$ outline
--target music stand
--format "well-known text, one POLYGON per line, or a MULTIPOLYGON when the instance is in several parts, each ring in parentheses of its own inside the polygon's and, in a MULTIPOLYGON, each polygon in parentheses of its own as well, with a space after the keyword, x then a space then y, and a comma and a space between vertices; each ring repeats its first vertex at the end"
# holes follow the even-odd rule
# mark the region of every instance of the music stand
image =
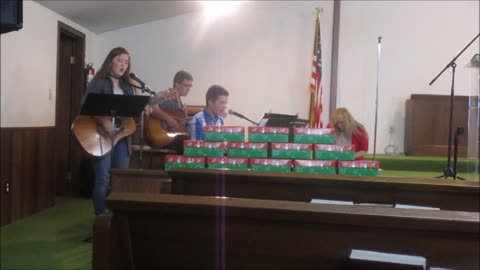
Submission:
POLYGON ((265 113, 261 120, 258 122, 258 126, 275 127, 290 127, 291 125, 298 117, 297 115, 276 114, 274 113, 265 113))
MULTIPOLYGON (((80 115, 112 117, 112 125, 115 129, 115 117, 124 117, 135 118, 140 116, 149 101, 150 97, 146 96, 104 94, 88 93, 81 106, 80 115)), ((111 140, 111 148, 113 153, 114 142, 113 137, 111 140)))
POLYGON ((309 122, 309 120, 307 119, 295 119, 292 123, 293 127, 296 128, 304 128, 308 126, 309 122))
POLYGON ((80 114, 83 115, 99 116, 120 117, 139 117, 142 112, 147 104, 150 98, 149 96, 145 96, 139 95, 135 96, 131 95, 120 95, 106 94, 88 93, 88 94, 81 106, 80 114))
POLYGON ((298 121, 302 119, 298 119, 298 115, 277 114, 275 113, 265 113, 261 120, 259 122, 258 126, 265 127, 288 127, 289 129, 289 141, 292 142, 293 140, 293 128, 297 126, 301 121, 298 121))

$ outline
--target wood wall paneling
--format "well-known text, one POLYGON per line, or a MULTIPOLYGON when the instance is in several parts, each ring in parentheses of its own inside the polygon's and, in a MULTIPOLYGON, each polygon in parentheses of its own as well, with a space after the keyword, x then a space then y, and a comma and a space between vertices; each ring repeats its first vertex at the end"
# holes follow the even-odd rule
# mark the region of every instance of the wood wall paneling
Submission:
POLYGON ((55 165, 53 164, 54 156, 54 152, 52 148, 51 148, 54 143, 53 136, 54 132, 51 130, 42 129, 39 135, 39 141, 38 145, 37 158, 39 166, 37 170, 39 175, 44 176, 38 179, 37 194, 37 210, 45 209, 54 205, 55 201, 56 193, 54 188, 53 188, 55 176, 55 165))
POLYGON ((0 152, 1 160, 0 164, 1 168, 0 175, 1 175, 0 200, 1 203, 0 208, 0 226, 2 226, 9 223, 11 219, 11 194, 10 190, 12 178, 11 177, 12 164, 11 159, 11 149, 12 133, 0 131, 0 152))
POLYGON ((9 224, 14 221, 31 215, 42 210, 53 206, 55 202, 55 180, 54 176, 55 172, 54 153, 52 147, 54 143, 54 127, 29 127, 25 128, 0 128, 1 138, 1 185, 1 225, 9 224), (7 183, 9 186, 8 193, 6 189, 7 183))

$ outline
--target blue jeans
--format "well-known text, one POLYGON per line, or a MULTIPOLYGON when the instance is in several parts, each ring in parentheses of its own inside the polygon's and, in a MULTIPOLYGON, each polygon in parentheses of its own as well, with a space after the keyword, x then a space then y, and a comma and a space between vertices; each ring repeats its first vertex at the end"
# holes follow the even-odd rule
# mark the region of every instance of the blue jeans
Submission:
POLYGON ((99 158, 93 159, 94 179, 94 187, 92 196, 93 198, 94 209, 96 215, 104 213, 106 210, 106 199, 110 184, 110 168, 128 168, 129 164, 129 160, 128 137, 121 140, 114 146, 113 153, 111 152, 99 158))

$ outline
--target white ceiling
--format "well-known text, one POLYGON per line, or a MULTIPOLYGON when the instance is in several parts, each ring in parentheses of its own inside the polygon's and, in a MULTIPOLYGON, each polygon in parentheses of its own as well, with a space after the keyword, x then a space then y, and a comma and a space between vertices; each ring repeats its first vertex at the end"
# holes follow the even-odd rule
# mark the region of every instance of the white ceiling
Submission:
POLYGON ((132 1, 112 1, 108 0, 92 1, 60 1, 56 0, 52 1, 36 0, 37 3, 65 17, 95 33, 101 33, 139 24, 145 23, 175 16, 195 11, 203 8, 202 1, 142 1, 138 0, 132 1))

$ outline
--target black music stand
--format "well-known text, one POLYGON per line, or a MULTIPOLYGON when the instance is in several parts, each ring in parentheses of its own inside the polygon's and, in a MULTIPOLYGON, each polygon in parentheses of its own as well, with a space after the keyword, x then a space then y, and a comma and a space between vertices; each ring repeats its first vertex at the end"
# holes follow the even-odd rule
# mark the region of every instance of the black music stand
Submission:
MULTIPOLYGON (((104 94, 88 93, 86 97, 83 101, 81 107, 80 115, 101 116, 112 117, 112 125, 115 129, 115 117, 130 117, 135 118, 140 116, 149 101, 150 97, 146 96, 104 94)), ((112 153, 113 151, 113 139, 112 142, 112 153)))
POLYGON ((120 117, 139 117, 147 104, 150 98, 149 96, 133 95, 120 95, 106 94, 88 93, 88 94, 82 104, 80 114, 83 115, 99 116, 120 117))
POLYGON ((278 114, 274 113, 265 113, 261 120, 259 121, 258 126, 283 127, 289 127, 289 142, 293 142, 293 129, 296 127, 304 127, 308 124, 308 120, 303 119, 299 119, 297 115, 278 114))
POLYGON ((292 124, 298 117, 297 115, 277 114, 275 113, 264 113, 263 117, 262 118, 259 122, 258 126, 282 127, 290 127, 292 124))

